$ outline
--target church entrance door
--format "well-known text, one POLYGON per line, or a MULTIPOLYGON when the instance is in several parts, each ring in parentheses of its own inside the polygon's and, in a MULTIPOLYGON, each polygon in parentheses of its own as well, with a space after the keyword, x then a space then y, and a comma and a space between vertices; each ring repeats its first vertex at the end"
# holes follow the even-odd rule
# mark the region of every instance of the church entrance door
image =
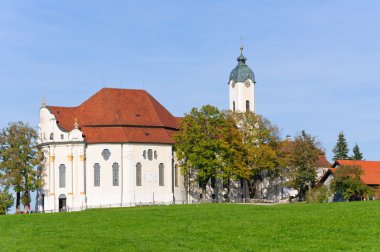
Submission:
POLYGON ((62 211, 66 211, 66 196, 63 194, 62 193, 59 197, 59 209, 60 213, 62 211))

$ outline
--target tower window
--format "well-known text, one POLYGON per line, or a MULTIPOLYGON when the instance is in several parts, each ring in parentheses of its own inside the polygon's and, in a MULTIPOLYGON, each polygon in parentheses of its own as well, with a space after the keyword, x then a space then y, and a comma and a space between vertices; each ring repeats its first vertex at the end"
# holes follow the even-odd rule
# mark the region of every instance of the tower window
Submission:
POLYGON ((54 140, 54 133, 51 133, 50 136, 50 140, 54 140))
POLYGON ((233 101, 233 112, 235 112, 235 101, 233 101))
POLYGON ((250 105, 249 100, 246 100, 246 112, 249 112, 250 110, 250 105))

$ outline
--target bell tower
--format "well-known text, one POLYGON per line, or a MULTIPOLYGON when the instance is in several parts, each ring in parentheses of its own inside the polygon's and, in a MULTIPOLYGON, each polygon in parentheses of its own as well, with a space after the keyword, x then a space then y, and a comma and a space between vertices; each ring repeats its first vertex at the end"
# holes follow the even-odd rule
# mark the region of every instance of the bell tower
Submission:
POLYGON ((253 71, 246 65, 246 58, 242 55, 243 46, 240 47, 241 54, 237 59, 238 63, 236 67, 231 71, 229 79, 229 107, 231 111, 236 112, 245 112, 249 111, 254 112, 255 110, 254 97, 255 79, 253 71))

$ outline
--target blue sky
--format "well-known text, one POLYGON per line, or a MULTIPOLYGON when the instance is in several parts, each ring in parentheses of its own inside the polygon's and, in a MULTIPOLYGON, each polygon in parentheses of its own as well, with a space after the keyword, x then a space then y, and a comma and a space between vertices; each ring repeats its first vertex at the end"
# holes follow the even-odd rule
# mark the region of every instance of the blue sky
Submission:
POLYGON ((11 121, 25 121, 36 127, 38 123, 40 103, 43 96, 49 105, 76 106, 103 87, 116 87, 146 89, 174 115, 181 116, 193 107, 211 104, 223 109, 228 109, 228 78, 239 54, 240 37, 243 36, 244 54, 248 59, 247 63, 254 71, 256 78, 256 111, 278 125, 284 138, 287 134, 294 136, 303 129, 316 136, 322 143, 330 159, 339 131, 343 131, 351 148, 357 142, 367 160, 380 160, 380 106, 378 77, 380 61, 380 1, 269 1, 55 1, 14 1, 0 0, 0 7, 0 128, 5 127, 11 121))

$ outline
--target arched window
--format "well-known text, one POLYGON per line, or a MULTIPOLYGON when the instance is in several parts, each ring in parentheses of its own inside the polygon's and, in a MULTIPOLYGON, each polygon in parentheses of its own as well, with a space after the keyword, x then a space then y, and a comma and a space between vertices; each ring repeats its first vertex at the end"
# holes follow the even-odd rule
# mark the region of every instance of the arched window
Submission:
POLYGON ((54 140, 54 133, 51 133, 50 136, 50 140, 54 140))
POLYGON ((159 165, 159 186, 164 186, 164 165, 165 164, 161 163, 159 165))
POLYGON ((141 186, 142 184, 142 179, 140 178, 142 178, 141 174, 142 176, 142 166, 140 162, 139 161, 136 165, 136 186, 141 186))
POLYGON ((61 140, 64 140, 64 136, 65 135, 61 134, 61 140))
POLYGON ((250 105, 249 100, 246 100, 246 112, 249 112, 250 110, 250 105))
POLYGON ((179 173, 179 169, 177 163, 175 166, 175 172, 174 170, 175 176, 175 186, 178 187, 178 183, 179 173))
POLYGON ((95 187, 99 187, 100 185, 100 167, 99 163, 95 163, 94 166, 94 185, 95 187))
POLYGON ((114 162, 116 163, 113 163, 112 167, 113 181, 113 186, 119 186, 119 167, 118 163, 114 162))
POLYGON ((235 101, 233 101, 233 112, 235 112, 235 101))
POLYGON ((154 159, 157 159, 158 155, 157 157, 157 151, 154 151, 154 159))
POLYGON ((153 159, 153 153, 152 149, 149 149, 148 152, 148 159, 151 160, 153 159))
POLYGON ((143 154, 144 159, 146 159, 146 149, 145 151, 144 149, 143 154))
POLYGON ((65 184, 66 180, 66 168, 64 164, 60 164, 59 169, 59 186, 60 188, 64 188, 66 183, 65 184))

